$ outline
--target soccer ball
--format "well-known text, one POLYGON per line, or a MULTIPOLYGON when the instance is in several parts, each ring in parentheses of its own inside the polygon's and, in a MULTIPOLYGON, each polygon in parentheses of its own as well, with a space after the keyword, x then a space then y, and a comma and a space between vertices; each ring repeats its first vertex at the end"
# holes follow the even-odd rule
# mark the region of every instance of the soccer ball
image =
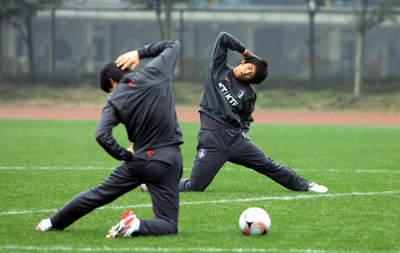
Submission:
POLYGON ((239 225, 240 229, 244 235, 258 236, 259 235, 266 235, 270 231, 271 221, 270 217, 266 211, 260 208, 254 207, 245 210, 241 215, 239 219, 239 225))

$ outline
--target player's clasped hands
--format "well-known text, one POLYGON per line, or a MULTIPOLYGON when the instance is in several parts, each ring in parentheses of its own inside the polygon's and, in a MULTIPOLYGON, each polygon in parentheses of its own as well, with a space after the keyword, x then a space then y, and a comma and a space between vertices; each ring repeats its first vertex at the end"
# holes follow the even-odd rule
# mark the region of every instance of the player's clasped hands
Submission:
POLYGON ((133 154, 135 153, 133 146, 132 144, 129 148, 126 149, 133 154))
POLYGON ((250 137, 244 132, 242 130, 242 136, 245 140, 250 141, 251 141, 250 137))
POLYGON ((133 51, 131 51, 126 53, 119 56, 115 62, 117 67, 119 67, 123 70, 127 68, 131 65, 132 65, 131 69, 134 70, 137 66, 139 64, 140 58, 137 50, 133 51))

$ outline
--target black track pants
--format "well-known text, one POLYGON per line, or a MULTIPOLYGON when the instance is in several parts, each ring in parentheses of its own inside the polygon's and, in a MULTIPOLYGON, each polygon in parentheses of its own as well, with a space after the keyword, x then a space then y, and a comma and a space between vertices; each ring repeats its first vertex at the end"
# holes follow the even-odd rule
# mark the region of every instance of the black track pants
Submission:
POLYGON ((294 171, 290 167, 278 164, 264 154, 264 152, 252 142, 244 139, 241 134, 241 130, 229 129, 223 130, 200 130, 198 140, 197 152, 193 166, 190 179, 181 179, 179 187, 181 191, 204 191, 224 164, 228 161, 250 168, 270 178, 288 189, 296 191, 307 191, 309 183, 307 180, 301 177, 294 171))
MULTIPOLYGON (((177 233, 179 206, 179 192, 178 187, 182 172, 182 165, 174 167, 167 163, 159 161, 148 161, 134 158, 132 161, 124 163, 115 169, 112 173, 106 180, 96 187, 88 190, 78 195, 67 204, 50 219, 55 229, 61 230, 67 227, 80 218, 97 208, 109 203, 138 186, 142 183, 146 183, 152 199, 155 219, 140 219, 140 228, 139 235, 162 235, 166 234, 177 233)), ((183 161, 180 152, 175 152, 178 160, 183 161)))

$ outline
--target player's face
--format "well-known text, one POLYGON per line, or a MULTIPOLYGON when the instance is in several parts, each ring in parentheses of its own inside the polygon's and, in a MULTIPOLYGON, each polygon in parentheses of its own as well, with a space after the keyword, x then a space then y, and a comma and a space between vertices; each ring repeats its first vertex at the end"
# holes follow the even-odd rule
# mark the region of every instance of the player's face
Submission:
POLYGON ((250 63, 243 63, 234 68, 234 74, 235 78, 243 81, 247 81, 251 80, 255 77, 256 73, 256 67, 254 64, 250 63))

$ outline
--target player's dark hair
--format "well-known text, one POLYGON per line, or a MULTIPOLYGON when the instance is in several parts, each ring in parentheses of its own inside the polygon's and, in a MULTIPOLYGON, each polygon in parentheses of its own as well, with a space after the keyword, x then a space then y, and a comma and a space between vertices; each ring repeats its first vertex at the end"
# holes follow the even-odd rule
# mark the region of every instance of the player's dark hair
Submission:
POLYGON ((267 78, 268 74, 268 65, 269 65, 267 61, 262 59, 255 58, 246 59, 244 63, 251 63, 255 65, 256 67, 256 73, 254 78, 249 81, 250 83, 254 84, 258 84, 265 80, 267 78))
POLYGON ((119 83, 124 74, 129 73, 129 69, 127 69, 123 70, 116 66, 117 65, 113 62, 109 62, 101 69, 100 74, 100 85, 101 89, 107 93, 109 93, 112 86, 112 84, 110 80, 110 78, 119 83))

